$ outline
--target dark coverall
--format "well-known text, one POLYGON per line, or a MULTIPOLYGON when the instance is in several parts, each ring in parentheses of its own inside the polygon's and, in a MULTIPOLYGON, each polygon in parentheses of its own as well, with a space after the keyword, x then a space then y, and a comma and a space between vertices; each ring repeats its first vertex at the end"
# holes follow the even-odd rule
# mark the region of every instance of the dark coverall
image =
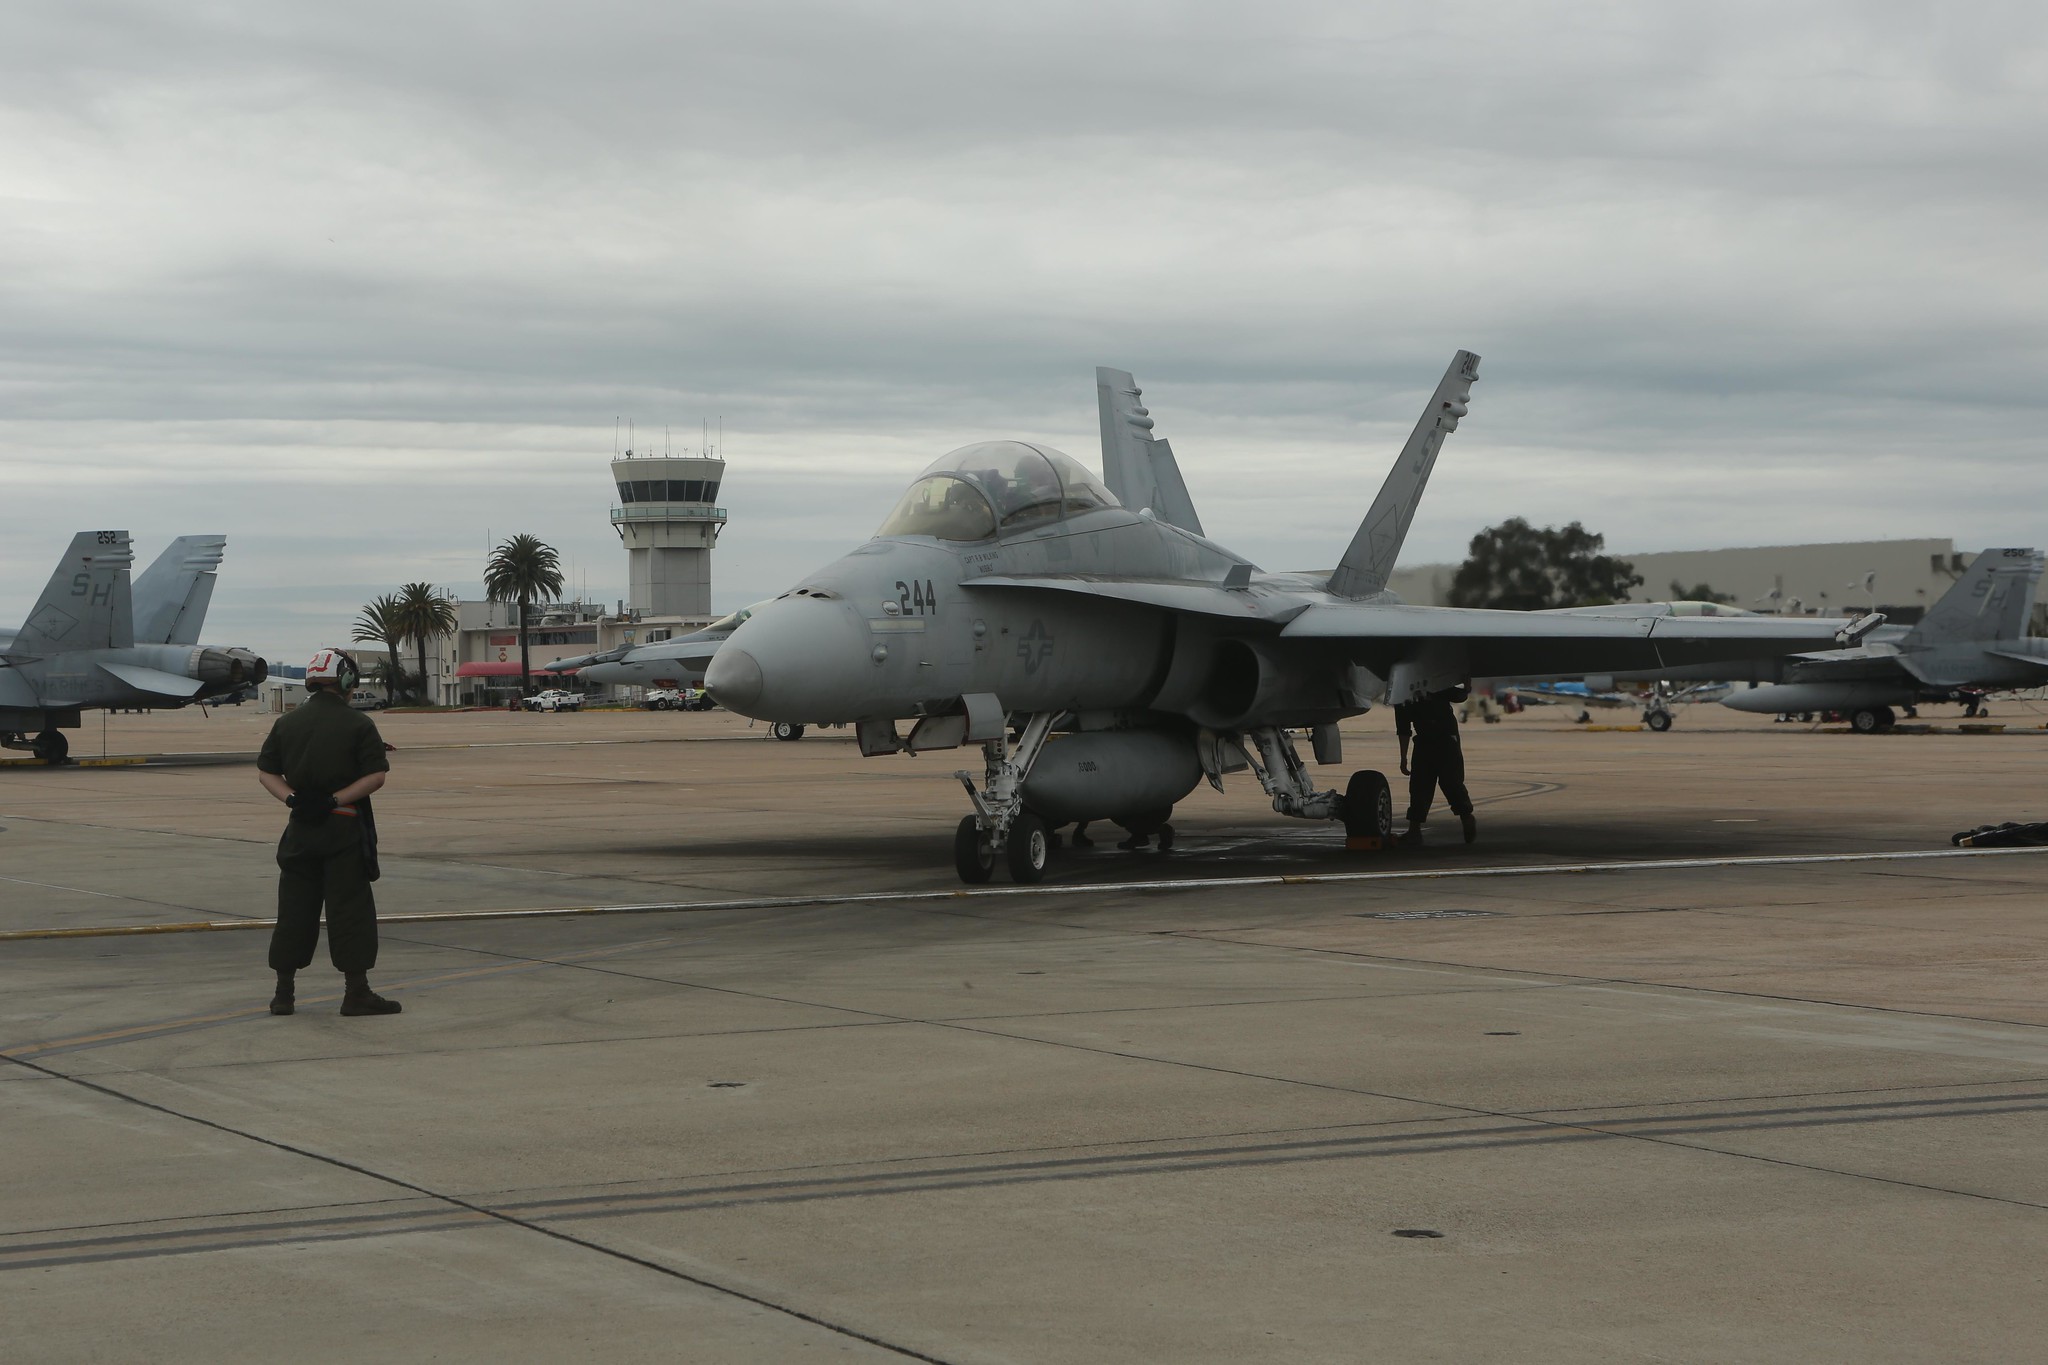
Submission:
POLYGON ((1452 813, 1463 817, 1474 810, 1466 785, 1459 726, 1454 709, 1454 692, 1440 692, 1395 707, 1397 737, 1414 740, 1410 759, 1409 806, 1405 817, 1413 827, 1424 824, 1439 785, 1452 813))
MULTIPOLYGON (((292 818, 278 844, 278 917, 267 959, 272 971, 295 972, 310 965, 317 945, 323 902, 326 910, 331 961, 343 973, 366 973, 376 964, 378 941, 373 895, 366 863, 360 817, 344 806, 314 823, 292 818)), ((256 761, 260 771, 282 776, 296 792, 333 794, 371 773, 390 770, 379 731, 366 714, 352 709, 335 689, 314 691, 304 704, 275 722, 256 761)))

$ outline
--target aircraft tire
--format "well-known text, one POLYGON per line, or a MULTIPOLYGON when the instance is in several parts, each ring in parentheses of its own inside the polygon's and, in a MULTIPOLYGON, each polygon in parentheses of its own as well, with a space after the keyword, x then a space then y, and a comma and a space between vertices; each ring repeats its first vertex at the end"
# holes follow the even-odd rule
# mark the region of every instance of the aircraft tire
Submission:
POLYGON ((1343 819, 1348 837, 1391 839, 1394 820, 1392 789, 1385 775, 1375 770, 1360 770, 1353 773, 1346 787, 1343 819))
POLYGON ((33 751, 36 756, 51 766, 62 764, 68 756, 68 739, 58 730, 52 729, 39 733, 33 743, 33 751))
POLYGON ((988 883, 993 874, 996 859, 988 841, 979 828, 974 815, 964 816, 956 828, 954 851, 957 872, 963 882, 975 885, 988 883))
POLYGON ((776 739, 782 741, 794 741, 799 740, 804 736, 805 728, 801 723, 777 722, 772 727, 771 732, 776 739))
POLYGON ((1888 728, 1886 722, 1889 716, 1889 708, 1879 707, 1860 707, 1850 713, 1849 720, 1852 729, 1858 733, 1867 734, 1876 733, 1888 728))
POLYGON ((1660 709, 1656 709, 1647 713, 1645 717, 1645 723, 1652 732, 1662 733, 1669 731, 1672 726, 1674 719, 1670 712, 1660 709))
POLYGON ((1042 881, 1051 852, 1047 828, 1042 818, 1028 811, 1020 814, 1010 828, 1005 854, 1013 883, 1023 885, 1035 884, 1042 881))

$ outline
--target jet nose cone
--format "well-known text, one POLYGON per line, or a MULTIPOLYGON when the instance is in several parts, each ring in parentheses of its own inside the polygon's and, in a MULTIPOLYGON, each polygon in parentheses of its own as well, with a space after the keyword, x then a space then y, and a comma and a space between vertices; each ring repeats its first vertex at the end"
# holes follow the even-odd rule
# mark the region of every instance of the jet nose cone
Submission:
POLYGON ((705 673, 705 687, 714 702, 725 709, 744 715, 754 714, 750 709, 759 703, 764 690, 764 676, 762 668, 753 655, 744 650, 728 646, 719 650, 712 659, 705 673))

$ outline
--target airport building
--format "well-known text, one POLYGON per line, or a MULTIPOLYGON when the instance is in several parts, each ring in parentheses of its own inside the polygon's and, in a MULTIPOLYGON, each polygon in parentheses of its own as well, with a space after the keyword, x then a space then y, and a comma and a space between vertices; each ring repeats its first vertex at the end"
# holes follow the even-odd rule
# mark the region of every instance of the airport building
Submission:
MULTIPOLYGON (((1875 607, 1894 622, 1913 623, 1951 586, 1975 557, 1974 552, 1959 552, 1951 539, 1886 540, 1705 550, 1618 553, 1644 580, 1631 596, 1636 601, 1669 600, 1705 584, 1745 609, 1784 614, 1837 614, 1875 607)), ((1397 568, 1388 586, 1406 602, 1422 605, 1448 605, 1452 580, 1459 566, 1453 563, 1397 568)))
MULTIPOLYGON (((580 600, 531 604, 528 617, 528 655, 539 686, 559 685, 560 679, 540 673, 556 660, 669 639, 711 625, 712 554, 728 514, 717 502, 726 462, 715 454, 646 456, 629 451, 610 462, 614 494, 609 518, 627 554, 629 596, 612 606, 580 600)), ((430 692, 443 704, 501 704, 518 695, 520 674, 517 604, 465 600, 457 603, 458 630, 429 651, 430 692)))

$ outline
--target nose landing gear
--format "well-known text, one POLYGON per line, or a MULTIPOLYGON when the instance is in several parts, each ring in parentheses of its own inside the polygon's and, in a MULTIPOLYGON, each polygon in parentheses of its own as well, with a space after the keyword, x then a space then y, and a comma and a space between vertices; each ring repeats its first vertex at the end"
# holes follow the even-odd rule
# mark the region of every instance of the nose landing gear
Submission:
POLYGON ((955 772, 976 811, 962 820, 955 834, 955 866, 964 883, 987 883, 999 858, 1008 865, 1014 881, 1030 885, 1042 879, 1051 850, 1049 832, 1042 818, 1024 810, 1022 790, 1061 712, 1031 713, 1013 745, 1006 739, 995 739, 983 744, 985 768, 982 786, 978 789, 969 770, 955 772))

